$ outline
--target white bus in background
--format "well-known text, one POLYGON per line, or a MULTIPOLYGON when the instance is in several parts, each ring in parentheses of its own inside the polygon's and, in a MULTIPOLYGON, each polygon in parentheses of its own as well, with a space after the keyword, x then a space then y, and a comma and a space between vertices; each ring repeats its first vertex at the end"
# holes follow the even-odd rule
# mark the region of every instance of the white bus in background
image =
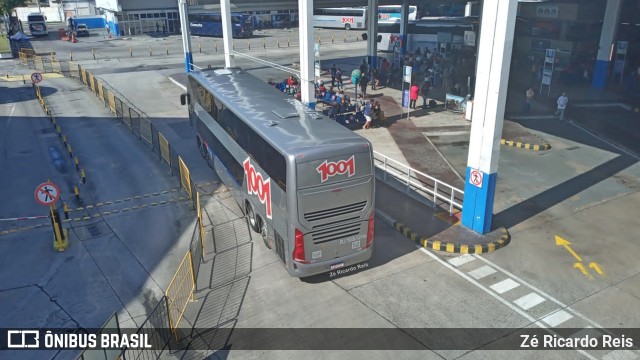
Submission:
POLYGON ((46 18, 43 14, 39 13, 30 13, 27 17, 28 25, 31 36, 48 36, 48 31, 46 23, 46 18))
POLYGON ((318 8, 314 9, 313 24, 314 27, 329 28, 337 28, 349 30, 352 29, 366 29, 367 22, 366 24, 367 11, 366 7, 346 8, 318 8))
MULTIPOLYGON (((382 5, 378 7, 378 19, 382 21, 392 21, 399 22, 401 19, 401 5, 382 5)), ((417 16, 417 6, 409 6, 408 20, 415 20, 417 16)))

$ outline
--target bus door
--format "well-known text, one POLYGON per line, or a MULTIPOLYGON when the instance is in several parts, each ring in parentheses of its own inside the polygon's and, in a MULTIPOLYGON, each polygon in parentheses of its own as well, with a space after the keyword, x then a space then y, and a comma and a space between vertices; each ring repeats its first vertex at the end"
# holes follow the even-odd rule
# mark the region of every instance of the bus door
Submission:
POLYGON ((369 152, 361 152, 298 163, 296 174, 298 190, 297 194, 298 219, 301 229, 297 229, 304 237, 305 259, 311 263, 327 261, 366 249, 369 215, 373 209, 374 197, 371 157, 369 152))

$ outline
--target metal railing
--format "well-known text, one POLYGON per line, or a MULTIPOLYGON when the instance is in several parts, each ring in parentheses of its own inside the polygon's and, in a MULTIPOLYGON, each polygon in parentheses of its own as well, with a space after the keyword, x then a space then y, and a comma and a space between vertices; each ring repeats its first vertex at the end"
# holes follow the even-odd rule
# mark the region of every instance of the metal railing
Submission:
POLYGON ((457 188, 424 173, 414 169, 396 160, 390 158, 374 150, 374 162, 375 166, 383 171, 383 180, 386 181, 391 177, 403 185, 407 194, 413 191, 423 196, 432 202, 434 207, 444 203, 448 205, 448 209, 449 215, 452 215, 455 208, 461 210, 464 191, 457 188))

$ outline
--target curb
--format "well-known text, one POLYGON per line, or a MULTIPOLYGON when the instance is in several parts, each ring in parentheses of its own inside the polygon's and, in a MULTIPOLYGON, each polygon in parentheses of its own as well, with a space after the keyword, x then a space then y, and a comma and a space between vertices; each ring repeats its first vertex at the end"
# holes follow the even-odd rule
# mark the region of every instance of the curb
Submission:
POLYGON ((396 230, 415 243, 425 248, 449 253, 472 254, 490 253, 509 244, 511 238, 506 228, 499 228, 502 234, 500 239, 484 244, 471 245, 465 244, 459 244, 439 241, 419 236, 416 232, 411 231, 411 229, 396 221, 391 217, 380 210, 376 210, 376 213, 387 223, 393 226, 396 230))
POLYGON ((500 143, 503 145, 519 148, 530 150, 539 151, 543 151, 551 149, 551 145, 547 143, 541 145, 539 144, 532 144, 513 141, 511 140, 501 139, 500 143))

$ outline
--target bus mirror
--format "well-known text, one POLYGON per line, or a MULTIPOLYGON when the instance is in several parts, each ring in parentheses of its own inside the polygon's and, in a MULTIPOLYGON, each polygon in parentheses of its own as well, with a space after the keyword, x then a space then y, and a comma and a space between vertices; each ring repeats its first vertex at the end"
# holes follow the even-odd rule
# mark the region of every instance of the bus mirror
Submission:
POLYGON ((186 93, 184 93, 180 95, 180 101, 181 105, 190 104, 190 98, 188 94, 186 93))
POLYGON ((382 40, 382 35, 377 35, 377 41, 379 44, 382 40))
POLYGON ((368 34, 367 33, 363 33, 361 36, 363 41, 366 41, 368 37, 368 34))

